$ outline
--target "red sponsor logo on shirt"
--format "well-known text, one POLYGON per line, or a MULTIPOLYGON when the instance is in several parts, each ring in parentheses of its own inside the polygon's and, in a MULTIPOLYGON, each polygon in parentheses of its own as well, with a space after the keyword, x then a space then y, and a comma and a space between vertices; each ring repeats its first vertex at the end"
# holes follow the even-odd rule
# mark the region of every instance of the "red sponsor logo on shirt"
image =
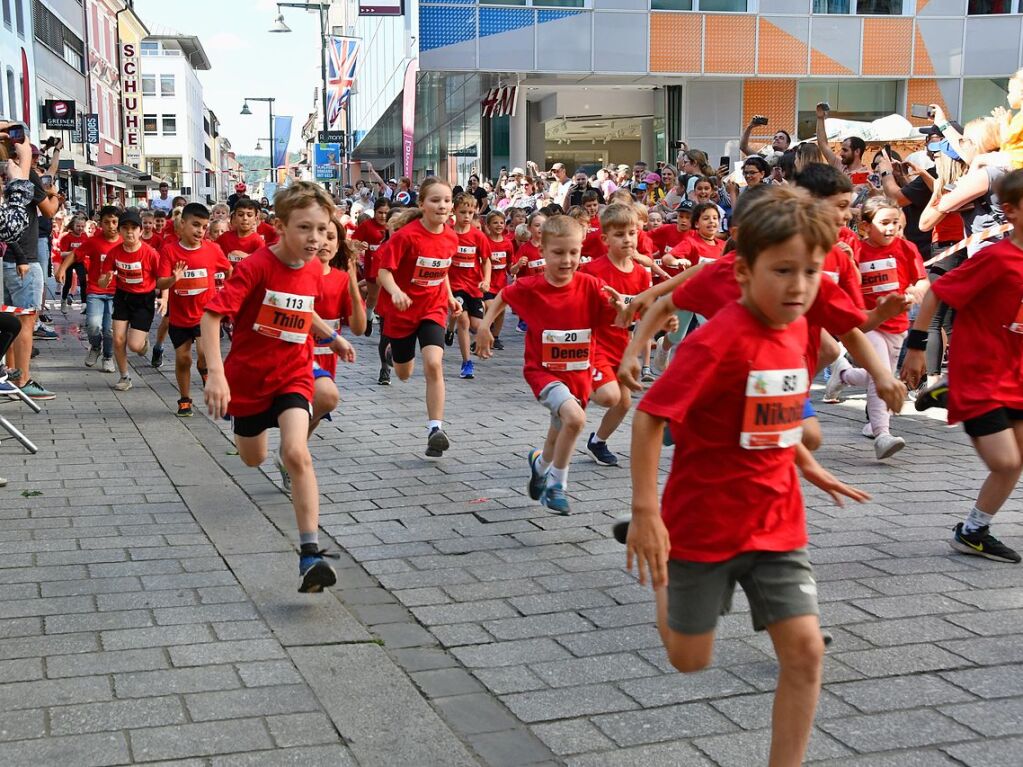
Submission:
POLYGON ((803 412, 809 385, 808 373, 805 367, 796 369, 750 371, 747 381, 745 407, 739 445, 747 449, 763 449, 792 447, 801 440, 803 412))

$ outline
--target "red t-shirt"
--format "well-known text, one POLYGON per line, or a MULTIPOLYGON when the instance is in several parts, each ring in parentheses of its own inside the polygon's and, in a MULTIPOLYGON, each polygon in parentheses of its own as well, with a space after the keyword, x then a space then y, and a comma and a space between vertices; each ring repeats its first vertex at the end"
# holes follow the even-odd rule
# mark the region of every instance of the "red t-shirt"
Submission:
MULTIPOLYGON (((323 277, 315 305, 317 314, 330 326, 335 330, 340 330, 341 325, 346 323, 354 309, 349 289, 350 277, 347 272, 332 267, 323 277)), ((315 362, 322 368, 330 372, 332 379, 336 374, 337 356, 327 342, 315 342, 314 351, 315 362)))
POLYGON ((311 373, 313 344, 310 332, 315 299, 319 295, 322 278, 322 264, 315 258, 299 269, 292 269, 277 258, 269 248, 262 248, 239 263, 222 290, 213 297, 206 306, 207 311, 233 318, 234 330, 230 351, 225 361, 225 372, 231 390, 230 413, 235 416, 254 415, 268 410, 276 397, 288 393, 296 393, 313 402, 313 378, 311 373))
POLYGON ((186 262, 185 274, 168 289, 168 321, 176 327, 189 328, 199 325, 206 306, 215 293, 217 273, 227 273, 231 266, 223 252, 214 242, 203 240, 197 249, 191 250, 182 246, 179 241, 168 242, 163 248, 160 255, 159 277, 164 278, 172 276, 176 264, 180 261, 186 262))
POLYGON ((949 348, 949 368, 948 423, 952 423, 977 417, 999 407, 1023 409, 1023 251, 1009 238, 985 248, 932 284, 935 295, 956 310, 954 343, 949 348))
POLYGON ((378 271, 378 260, 375 256, 386 235, 386 227, 379 224, 373 218, 369 218, 356 227, 351 236, 353 240, 367 243, 367 249, 360 256, 364 273, 367 278, 376 278, 378 271))
POLYGON ((78 249, 90 238, 86 234, 76 235, 69 232, 60 239, 58 248, 61 254, 68 252, 77 253, 78 249))
POLYGON ((593 330, 610 322, 614 314, 602 289, 603 283, 594 276, 577 272, 567 286, 555 287, 542 276, 520 278, 502 292, 504 299, 527 325, 525 343, 523 376, 537 398, 545 386, 553 382, 563 382, 584 407, 592 390, 593 330))
POLYGON ((115 285, 113 281, 105 288, 98 286, 98 280, 102 273, 102 268, 109 252, 123 241, 119 235, 115 241, 108 241, 100 234, 96 234, 85 241, 75 252, 75 262, 81 261, 87 264, 87 290, 88 294, 105 295, 113 295, 115 291, 115 285))
MULTIPOLYGON (((685 239, 690 238, 692 234, 691 228, 681 232, 675 224, 665 224, 649 233, 654 246, 653 256, 655 264, 671 276, 680 272, 681 268, 677 266, 669 267, 663 264, 663 256, 672 253, 675 247, 685 239)), ((653 280, 656 285, 665 279, 655 272, 653 280)))
POLYGON ((237 233, 229 230, 223 234, 215 241, 227 256, 229 261, 234 264, 242 260, 244 256, 240 257, 236 255, 230 255, 237 251, 250 255, 268 244, 257 231, 240 238, 237 233))
POLYGON ((544 270, 545 260, 538 247, 528 241, 521 244, 516 254, 516 261, 526 258, 526 265, 519 270, 517 277, 521 278, 529 276, 543 276, 544 270))
POLYGON ((160 235, 155 233, 148 239, 143 237, 142 241, 147 244, 159 253, 162 249, 164 238, 160 235))
POLYGON ((176 236, 175 225, 173 217, 168 216, 164 225, 163 231, 159 233, 164 238, 176 236))
POLYGON ((707 263, 721 258, 725 246, 725 242, 716 238, 710 243, 697 234, 682 238, 672 249, 671 254, 676 259, 686 259, 694 266, 701 263, 707 263))
POLYGON ((640 254, 652 257, 656 251, 656 246, 652 238, 649 233, 643 230, 638 231, 637 250, 640 254))
POLYGON ((838 233, 838 241, 847 244, 852 249, 854 257, 858 259, 862 244, 862 241, 856 232, 845 226, 839 228, 838 233))
POLYGON ((256 232, 263 237, 265 243, 268 247, 275 244, 280 240, 276 227, 268 222, 262 221, 258 224, 256 232))
POLYGON ((768 328, 736 301, 723 309, 709 322, 683 342, 671 365, 637 404, 639 410, 667 421, 676 446, 662 500, 662 516, 670 534, 670 558, 706 562, 724 561, 747 551, 790 551, 807 545, 807 533, 801 491, 794 460, 795 447, 802 435, 802 415, 810 384, 805 359, 808 326, 802 317, 783 329, 768 328))
POLYGON ((381 291, 378 303, 386 317, 385 324, 386 334, 392 338, 403 338, 413 334, 422 322, 432 321, 444 327, 448 313, 448 291, 447 278, 453 257, 458 247, 458 238, 450 226, 435 234, 427 231, 420 220, 415 220, 400 229, 390 238, 386 249, 378 252, 381 268, 390 270, 399 289, 406 293, 412 301, 412 305, 404 311, 397 311, 388 292, 381 291))
POLYGON ((470 227, 468 231, 463 233, 456 233, 458 240, 457 250, 453 257, 449 275, 449 280, 452 291, 462 291, 475 298, 482 298, 483 293, 479 286, 483 278, 482 266, 485 260, 489 258, 490 248, 490 241, 480 230, 470 227))
MULTIPOLYGON (((905 293, 906 288, 927 277, 920 253, 914 245, 902 238, 895 238, 891 244, 883 247, 877 247, 866 241, 862 243, 859 259, 859 267, 862 279, 861 286, 865 307, 870 310, 876 307, 878 299, 891 293, 905 293)), ((883 322, 876 330, 891 334, 898 334, 907 331, 910 325, 907 312, 883 322)))
POLYGON ((156 280, 160 264, 160 256, 151 246, 142 243, 138 250, 131 252, 126 251, 121 243, 111 249, 102 264, 101 275, 112 272, 116 275, 111 284, 115 284, 115 289, 125 293, 140 294, 150 293, 156 291, 156 280))
POLYGON ((964 237, 964 223, 960 214, 955 212, 948 213, 934 226, 932 238, 932 242, 956 242, 964 237))
MULTIPOLYGON (((628 264, 633 268, 627 272, 614 264, 609 257, 604 257, 581 266, 580 271, 594 276, 620 293, 627 303, 651 285, 651 278, 646 269, 630 259, 628 264)), ((609 322, 600 325, 595 328, 595 360, 593 368, 604 364, 616 369, 621 361, 623 353, 630 340, 630 330, 614 326, 615 315, 612 311, 609 322)))
POLYGON ((490 292, 496 294, 508 284, 508 271, 513 255, 512 239, 503 235, 501 240, 496 241, 488 238, 491 266, 491 283, 490 292))
POLYGON ((860 274, 857 267, 847 253, 836 245, 829 250, 825 257, 822 269, 824 278, 828 279, 837 284, 847 293, 854 304, 861 309, 865 308, 860 283, 860 274))
MULTIPOLYGON (((672 301, 678 308, 694 312, 708 318, 715 316, 721 309, 740 300, 741 291, 734 275, 736 255, 734 251, 713 263, 707 264, 696 274, 677 287, 672 294, 672 301)), ((822 276, 817 296, 805 315, 808 326, 808 339, 806 351, 806 360, 809 373, 815 375, 820 345, 820 330, 824 329, 836 337, 843 335, 864 323, 866 319, 865 313, 853 303, 852 298, 828 277, 822 276)))
POLYGON ((601 234, 601 229, 600 219, 599 215, 594 215, 590 220, 587 226, 587 234, 594 233, 601 234))
POLYGON ((580 253, 581 263, 585 264, 607 255, 608 248, 602 237, 602 232, 599 228, 595 230, 589 230, 584 237, 580 253))

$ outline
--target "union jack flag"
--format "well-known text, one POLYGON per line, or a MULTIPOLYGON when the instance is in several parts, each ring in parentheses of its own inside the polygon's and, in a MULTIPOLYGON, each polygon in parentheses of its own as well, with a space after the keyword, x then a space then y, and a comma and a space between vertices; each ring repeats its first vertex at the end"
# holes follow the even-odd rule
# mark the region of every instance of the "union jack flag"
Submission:
POLYGON ((330 37, 328 48, 328 79, 327 86, 328 104, 327 108, 329 124, 333 124, 339 118, 341 111, 349 96, 354 82, 360 43, 358 39, 342 37, 330 37))

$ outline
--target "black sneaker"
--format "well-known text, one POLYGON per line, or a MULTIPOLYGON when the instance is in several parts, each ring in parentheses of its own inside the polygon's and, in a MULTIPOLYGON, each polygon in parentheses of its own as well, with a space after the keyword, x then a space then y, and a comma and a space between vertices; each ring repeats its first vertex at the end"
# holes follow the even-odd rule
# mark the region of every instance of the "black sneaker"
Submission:
POLYGON ((615 540, 624 546, 626 543, 630 525, 631 517, 616 520, 613 524, 612 529, 612 534, 615 540))
POLYGON ((955 527, 953 537, 949 544, 954 550, 967 554, 983 557, 994 561, 1008 563, 1018 563, 1022 560, 1020 555, 990 534, 988 526, 984 526, 971 533, 963 533, 963 523, 959 522, 955 527))
POLYGON ((607 446, 605 441, 596 440, 595 433, 590 434, 587 444, 587 449, 593 457, 596 462, 605 466, 618 466, 618 458, 607 446))
POLYGON ((325 561, 325 557, 338 559, 340 555, 327 552, 325 549, 320 549, 314 544, 305 544, 300 552, 299 572, 300 578, 299 593, 318 593, 335 584, 337 580, 336 572, 332 566, 325 561))
POLYGON ((373 328, 373 316, 368 316, 367 319, 366 328, 364 332, 364 337, 371 337, 373 328))
POLYGON ((181 398, 177 400, 178 407, 176 415, 181 418, 190 417, 193 415, 192 402, 191 398, 181 398))
POLYGON ((529 453, 527 458, 530 466, 530 477, 528 485, 528 494, 532 500, 537 501, 540 499, 542 493, 546 486, 546 475, 538 470, 537 464, 542 455, 542 450, 535 449, 529 453))
POLYGON ((380 369, 378 379, 378 385, 383 386, 389 386, 391 382, 390 368, 383 366, 380 369))
POLYGON ((428 446, 426 452, 426 456, 432 458, 437 458, 442 456, 443 452, 449 449, 450 445, 449 441, 443 430, 438 427, 434 427, 430 432, 428 439, 428 446))
POLYGON ((162 367, 164 359, 164 351, 162 346, 153 346, 151 363, 152 367, 158 369, 162 367))
POLYGON ((503 343, 499 337, 494 337, 492 345, 492 350, 503 351, 505 348, 503 343))
POLYGON ((453 346, 455 333, 452 331, 446 331, 444 337, 445 345, 449 347, 453 346))
POLYGON ((916 410, 921 412, 933 407, 947 409, 948 399, 948 391, 949 387, 947 378, 943 377, 931 386, 922 388, 918 390, 915 402, 915 406, 916 410))

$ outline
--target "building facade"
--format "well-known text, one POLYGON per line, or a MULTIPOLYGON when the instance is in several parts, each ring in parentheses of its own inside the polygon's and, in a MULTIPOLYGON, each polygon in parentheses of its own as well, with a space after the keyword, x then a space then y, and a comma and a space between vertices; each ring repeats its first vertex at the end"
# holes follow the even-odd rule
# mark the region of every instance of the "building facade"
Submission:
POLYGON ((195 72, 210 69, 210 63, 199 39, 195 36, 166 33, 148 36, 141 44, 141 61, 143 104, 143 137, 146 147, 145 166, 147 173, 167 180, 173 191, 193 200, 205 202, 212 189, 208 182, 208 172, 213 166, 207 161, 206 124, 201 84, 195 72))
POLYGON ((32 15, 32 0, 11 0, 2 5, 2 24, 0 30, 0 113, 6 119, 26 122, 34 139, 38 137, 38 121, 35 109, 35 72, 32 15))
POLYGON ((521 0, 515 4, 440 0, 409 0, 403 17, 359 17, 356 36, 375 42, 364 50, 352 112, 357 158, 372 159, 377 167, 399 169, 405 73, 415 65, 415 170, 420 175, 430 170, 459 181, 473 167, 495 176, 500 165, 520 165, 527 159, 575 165, 675 159, 671 144, 680 139, 711 154, 738 157, 738 136, 753 114, 767 115, 770 124, 753 137, 767 142, 777 128, 805 138, 812 135, 816 102, 829 101, 834 117, 863 121, 936 103, 963 122, 1004 103, 1007 78, 1023 64, 1023 19, 1016 5, 978 0, 521 0), (515 115, 483 119, 480 102, 492 87, 519 86, 515 115))

